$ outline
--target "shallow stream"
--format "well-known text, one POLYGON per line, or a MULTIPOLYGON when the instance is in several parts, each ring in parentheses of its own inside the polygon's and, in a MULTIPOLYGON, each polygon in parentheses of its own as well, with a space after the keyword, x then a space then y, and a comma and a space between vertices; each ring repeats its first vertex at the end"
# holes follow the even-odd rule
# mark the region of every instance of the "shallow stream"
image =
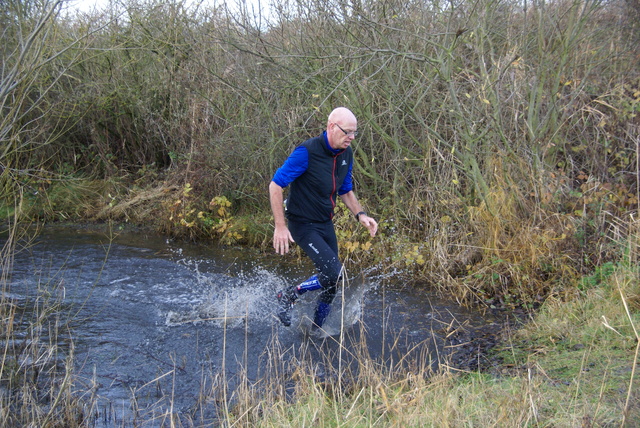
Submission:
POLYGON ((406 287, 390 276, 347 266, 351 280, 345 283, 325 327, 329 337, 309 336, 308 324, 314 308, 316 293, 306 293, 294 309, 294 325, 285 328, 277 321, 275 294, 279 288, 305 280, 312 271, 311 266, 248 250, 177 242, 163 237, 136 232, 124 232, 111 237, 106 233, 73 228, 47 228, 36 241, 16 254, 6 294, 24 310, 25 319, 48 299, 62 303, 56 340, 65 355, 73 351, 75 366, 75 389, 98 402, 93 415, 95 426, 127 426, 141 420, 161 420, 169 411, 196 424, 215 419, 220 400, 232 401, 237 386, 243 383, 258 385, 266 379, 280 378, 291 388, 290 374, 301 363, 309 364, 320 378, 358 369, 354 362, 365 352, 371 359, 387 367, 421 371, 440 364, 472 366, 473 352, 479 346, 473 342, 474 332, 498 330, 503 320, 498 316, 462 308, 454 302, 443 300, 426 288, 406 287), (469 351, 456 357, 454 353, 464 348, 469 351))

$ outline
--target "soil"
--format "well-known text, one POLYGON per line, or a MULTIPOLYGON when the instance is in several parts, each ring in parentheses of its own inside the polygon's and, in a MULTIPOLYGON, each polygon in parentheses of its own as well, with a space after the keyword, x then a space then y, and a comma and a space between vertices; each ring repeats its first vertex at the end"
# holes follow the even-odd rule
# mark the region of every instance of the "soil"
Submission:
POLYGON ((500 312, 509 312, 509 316, 504 315, 505 322, 499 323, 488 323, 479 327, 468 327, 457 331, 447 339, 454 350, 449 357, 449 365, 454 369, 471 372, 498 372, 503 363, 497 352, 508 339, 512 332, 521 326, 527 320, 528 316, 524 311, 501 309, 500 312))

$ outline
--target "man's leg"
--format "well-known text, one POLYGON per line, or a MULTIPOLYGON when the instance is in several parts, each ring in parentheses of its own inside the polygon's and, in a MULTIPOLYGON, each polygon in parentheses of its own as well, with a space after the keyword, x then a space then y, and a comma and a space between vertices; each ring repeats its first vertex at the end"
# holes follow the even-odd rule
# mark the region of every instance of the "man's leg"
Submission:
POLYGON ((298 297, 308 291, 314 291, 322 288, 317 275, 314 275, 300 284, 278 292, 277 298, 281 306, 281 310, 277 314, 278 317, 285 326, 290 326, 291 322, 290 312, 298 297))
POLYGON ((329 222, 317 224, 301 224, 290 221, 289 228, 297 244, 302 247, 306 254, 310 257, 318 271, 316 284, 312 277, 307 281, 308 285, 297 290, 299 294, 317 288, 318 283, 322 289, 314 318, 314 324, 320 328, 331 310, 331 304, 336 294, 338 281, 342 272, 342 265, 338 258, 338 246, 333 224, 329 222))

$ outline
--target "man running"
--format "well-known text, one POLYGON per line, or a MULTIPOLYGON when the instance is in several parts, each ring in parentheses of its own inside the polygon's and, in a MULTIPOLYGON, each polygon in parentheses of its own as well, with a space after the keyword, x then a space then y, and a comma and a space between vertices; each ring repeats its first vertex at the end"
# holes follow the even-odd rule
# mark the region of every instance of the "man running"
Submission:
POLYGON ((364 212, 353 191, 352 173, 353 153, 350 145, 358 134, 356 116, 346 107, 339 107, 332 111, 328 118, 326 130, 320 135, 304 142, 295 149, 284 163, 276 172, 269 186, 270 201, 275 223, 273 245, 277 253, 283 255, 288 252, 290 243, 296 242, 312 260, 318 272, 299 285, 280 291, 277 297, 282 307, 278 317, 285 326, 291 325, 290 310, 300 295, 308 291, 321 289, 314 317, 314 327, 321 327, 331 310, 331 304, 337 292, 337 283, 341 277, 343 268, 338 256, 338 244, 332 220, 337 194, 359 222, 368 229, 371 237, 376 235, 378 223, 364 212), (289 194, 285 203, 282 190, 290 185, 289 194))

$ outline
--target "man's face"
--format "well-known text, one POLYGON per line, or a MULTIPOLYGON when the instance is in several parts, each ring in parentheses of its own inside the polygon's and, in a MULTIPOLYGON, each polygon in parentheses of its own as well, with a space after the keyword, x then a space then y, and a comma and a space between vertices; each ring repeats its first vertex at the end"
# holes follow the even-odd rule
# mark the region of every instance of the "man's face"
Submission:
POLYGON ((329 124, 329 142, 332 148, 338 150, 342 150, 346 149, 357 135, 357 121, 346 119, 338 121, 329 124))

